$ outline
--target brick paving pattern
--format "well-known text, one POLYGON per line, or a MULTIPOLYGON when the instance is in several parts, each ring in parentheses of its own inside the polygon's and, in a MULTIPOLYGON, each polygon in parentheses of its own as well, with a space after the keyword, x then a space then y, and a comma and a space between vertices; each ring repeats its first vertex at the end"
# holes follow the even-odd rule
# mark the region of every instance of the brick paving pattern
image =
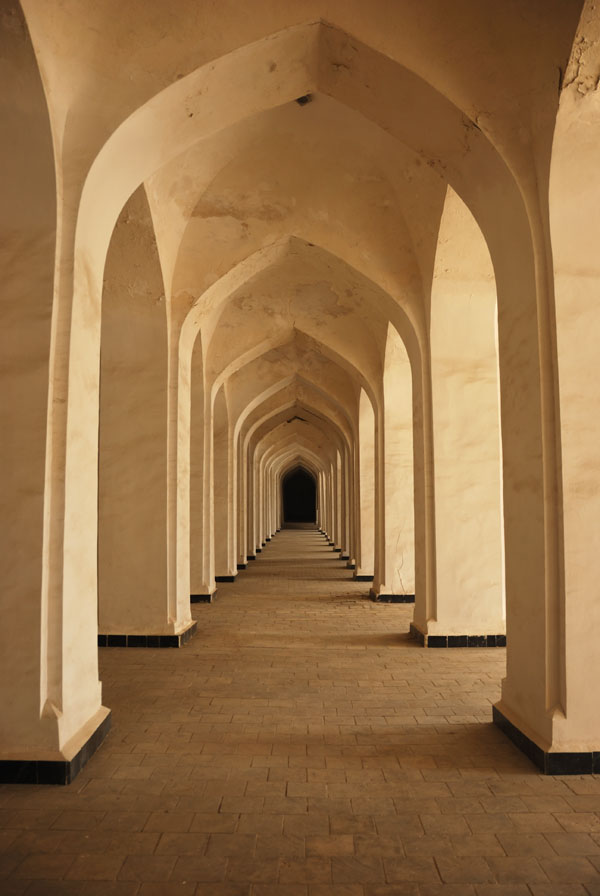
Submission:
POLYGON ((281 531, 234 584, 221 585, 214 605, 193 605, 199 634, 183 649, 103 649, 100 655, 105 704, 113 709, 113 727, 108 739, 70 787, 0 786, 0 895, 5 896, 180 896, 493 896, 593 896, 600 893, 600 777, 544 778, 491 723, 491 704, 497 699, 505 661, 504 649, 423 650, 408 639, 411 606, 375 604, 365 598, 368 585, 357 583, 320 534, 311 530, 281 531))

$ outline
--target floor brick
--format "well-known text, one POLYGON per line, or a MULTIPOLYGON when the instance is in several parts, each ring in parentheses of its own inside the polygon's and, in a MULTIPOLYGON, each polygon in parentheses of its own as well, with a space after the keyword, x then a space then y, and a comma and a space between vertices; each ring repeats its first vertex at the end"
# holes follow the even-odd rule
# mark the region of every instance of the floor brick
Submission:
POLYGON ((9 896, 186 896, 508 896, 600 895, 600 778, 577 776, 553 779, 542 776, 489 721, 505 669, 505 649, 423 650, 407 637, 412 606, 376 604, 315 531, 282 531, 233 583, 220 584, 218 602, 191 607, 200 630, 183 650, 112 650, 99 652, 104 701, 113 711, 113 727, 106 741, 72 785, 62 788, 0 786, 0 894, 9 896))

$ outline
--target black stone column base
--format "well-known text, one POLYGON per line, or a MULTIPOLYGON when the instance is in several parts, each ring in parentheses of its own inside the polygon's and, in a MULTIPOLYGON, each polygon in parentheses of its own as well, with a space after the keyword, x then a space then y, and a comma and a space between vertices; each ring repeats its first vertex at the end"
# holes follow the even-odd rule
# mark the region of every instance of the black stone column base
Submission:
POLYGON ((415 594, 378 594, 372 588, 370 592, 370 597, 373 602, 394 603, 406 604, 415 602, 415 594))
POLYGON ((212 593, 200 594, 190 594, 190 603, 212 603, 216 599, 217 593, 216 589, 212 593))
POLYGON ((237 563, 237 571, 244 570, 247 568, 247 563, 237 563))
POLYGON ((350 558, 348 554, 341 553, 340 559, 344 561, 348 561, 350 558))
POLYGON ((215 583, 233 583, 236 579, 236 575, 221 575, 219 576, 215 576, 215 583))
POLYGON ((262 552, 262 547, 257 547, 255 550, 257 554, 262 552))
POLYGON ((111 728, 111 714, 108 710, 105 716, 87 740, 70 759, 42 760, 0 760, 0 783, 48 785, 67 785, 73 781, 102 743, 111 728))
POLYGON ((248 555, 247 558, 248 561, 252 561, 256 560, 256 555, 248 555))
POLYGON ((497 706, 493 706, 493 722, 537 767, 545 775, 569 775, 600 774, 600 752, 548 752, 544 750, 504 716, 497 706))
POLYGON ((356 569, 356 565, 355 563, 347 562, 346 567, 347 569, 354 570, 356 569))
POLYGON ((355 574, 353 578, 355 580, 353 581, 364 582, 372 582, 375 576, 371 575, 355 574))
POLYGON ((410 625, 410 636, 418 642, 422 647, 429 648, 481 648, 502 647, 506 646, 506 634, 494 635, 431 635, 425 634, 412 622, 410 625))
POLYGON ((177 634, 155 635, 133 634, 98 634, 98 647, 153 648, 177 648, 182 647, 195 635, 197 628, 197 622, 193 621, 183 632, 177 634))

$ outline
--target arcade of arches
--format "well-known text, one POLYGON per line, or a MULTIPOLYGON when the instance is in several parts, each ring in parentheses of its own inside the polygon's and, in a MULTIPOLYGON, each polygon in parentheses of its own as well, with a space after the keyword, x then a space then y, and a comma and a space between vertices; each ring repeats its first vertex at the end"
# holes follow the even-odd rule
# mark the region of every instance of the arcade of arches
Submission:
MULTIPOLYGON (((593 772, 600 752, 600 544, 600 393, 598 389, 600 185, 600 14, 593 0, 355 2, 351 0, 257 0, 251 4, 177 0, 5 0, 0 11, 2 90, 1 196, 2 344, 1 458, 2 532, 1 767, 4 780, 72 777, 100 744, 110 724, 99 681, 98 644, 184 644, 195 635, 190 602, 211 602, 218 582, 237 578, 284 523, 283 492, 301 477, 315 488, 316 523, 374 602, 413 602, 412 635, 422 647, 506 645, 507 668, 493 719, 545 772, 593 772)), ((198 625, 211 626, 208 605, 198 625)))

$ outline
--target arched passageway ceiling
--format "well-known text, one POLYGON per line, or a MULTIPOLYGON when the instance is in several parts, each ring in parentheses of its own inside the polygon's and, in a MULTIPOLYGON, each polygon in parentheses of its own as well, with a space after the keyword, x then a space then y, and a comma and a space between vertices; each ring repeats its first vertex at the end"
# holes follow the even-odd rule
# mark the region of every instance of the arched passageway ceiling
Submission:
POLYGON ((327 346, 359 370, 373 389, 381 379, 381 360, 385 347, 387 321, 381 300, 381 290, 339 260, 315 246, 293 238, 287 242, 287 250, 268 266, 252 276, 229 296, 223 310, 214 324, 213 338, 202 341, 207 345, 207 377, 211 383, 241 355, 266 340, 282 341, 292 337, 295 328, 327 346))
MULTIPOLYGON (((505 244, 508 221, 523 212, 521 194, 499 154, 480 128, 438 90, 408 68, 337 27, 318 21, 272 34, 272 19, 268 39, 259 39, 201 67, 149 97, 118 126, 99 152, 98 134, 109 135, 99 116, 90 125, 89 109, 98 107, 98 97, 91 95, 84 114, 70 108, 65 111, 60 91, 47 90, 62 109, 62 120, 51 110, 56 141, 63 132, 67 116, 74 122, 68 131, 70 174, 71 201, 79 183, 85 182, 79 207, 75 252, 89 278, 92 294, 97 292, 109 236, 122 205, 138 185, 199 140, 265 109, 291 101, 302 94, 318 90, 355 109, 414 150, 457 190, 474 212, 489 240, 496 241, 500 251, 505 244)), ((539 30, 532 33, 532 45, 542 48, 542 76, 528 63, 526 77, 528 93, 519 86, 515 95, 523 98, 523 108, 511 97, 513 111, 505 122, 499 114, 500 131, 495 145, 512 149, 521 165, 520 184, 534 204, 539 200, 539 184, 531 148, 531 119, 551 118, 535 129, 536 136, 550 128, 556 105, 556 71, 568 56, 570 28, 557 3, 548 29, 538 11, 531 21, 539 30), (535 110, 547 109, 550 95, 552 116, 531 109, 532 80, 540 90, 535 110), (547 46, 539 42, 540 31, 547 33, 547 46), (550 71, 554 90, 549 92, 550 71)), ((53 53, 66 39, 55 32, 55 22, 47 22, 53 41, 40 27, 45 20, 32 0, 24 0, 41 57, 44 45, 51 48, 44 71, 54 74, 61 67, 53 53)), ((481 39, 481 33, 467 30, 465 55, 472 51, 473 38, 481 39)), ((448 83, 438 76, 430 80, 448 92, 448 83)), ((522 31, 522 25, 511 17, 509 30, 522 31)), ((482 108, 465 103, 475 119, 482 108)), ((507 81, 503 72, 501 95, 507 96, 507 81)), ((103 111, 108 120, 115 97, 103 111)), ((568 3, 573 19, 580 6, 568 3)), ((490 110, 503 101, 490 97, 490 110)), ((493 136, 493 115, 485 130, 493 136)), ((389 34, 390 23, 388 14, 384 25, 389 34)), ((89 70, 79 85, 93 76, 89 70)), ((479 66, 488 68, 482 57, 479 66)), ((480 21, 475 9, 473 21, 480 21)), ((515 55, 506 47, 509 59, 515 55)))
MULTIPOLYGON (((202 343, 208 355, 211 338, 219 322, 218 312, 226 305, 232 295, 243 298, 260 274, 268 273, 273 266, 284 271, 286 259, 291 255, 294 268, 301 267, 305 257, 307 270, 322 275, 317 281, 321 289, 330 289, 329 279, 338 271, 343 281, 335 283, 335 288, 344 292, 343 302, 352 307, 351 302, 363 310, 369 298, 380 345, 371 343, 371 358, 378 368, 373 381, 348 356, 348 347, 342 344, 336 349, 321 340, 321 332, 310 334, 303 330, 299 335, 306 343, 311 342, 319 352, 334 361, 362 386, 375 404, 380 388, 381 357, 388 321, 391 320, 405 342, 413 370, 421 370, 421 353, 417 335, 407 316, 389 295, 354 269, 321 248, 296 238, 289 238, 259 251, 239 264, 212 287, 192 309, 183 322, 180 339, 180 354, 183 359, 189 357, 202 324, 202 343), (203 322, 203 306, 212 307, 211 317, 203 322)), ((263 329, 253 336, 258 327, 247 327, 248 319, 241 330, 236 330, 236 340, 229 339, 223 354, 213 348, 213 368, 207 364, 207 382, 213 391, 239 368, 261 356, 272 348, 290 341, 293 330, 300 330, 290 320, 293 309, 290 303, 286 320, 280 313, 267 336, 263 329)), ((324 315, 335 323, 337 308, 333 306, 323 308, 324 315)), ((218 335, 222 342, 225 336, 222 330, 218 335)), ((293 274, 293 268, 287 267, 288 275, 293 274)), ((274 318, 267 307, 268 319, 274 318)), ((344 342, 337 337, 336 343, 344 342)))
POLYGON ((278 437, 282 437, 289 432, 296 431, 300 426, 300 433, 306 433, 305 427, 310 426, 319 430, 329 440, 340 448, 344 445, 349 448, 352 443, 351 435, 344 426, 344 421, 329 408, 325 407, 317 401, 313 403, 314 396, 305 396, 300 400, 292 400, 276 409, 262 416, 258 416, 249 429, 247 434, 249 445, 254 448, 266 437, 277 431, 278 437))
POLYGON ((275 459, 273 465, 275 473, 283 478, 283 477, 298 470, 302 470, 307 473, 316 477, 320 471, 309 458, 302 457, 300 454, 295 456, 275 459))
POLYGON ((350 409, 341 404, 317 383, 307 379, 299 374, 294 374, 278 381, 258 395, 239 411, 237 406, 230 406, 230 417, 233 421, 236 435, 242 429, 247 431, 257 419, 263 419, 274 410, 280 409, 282 402, 297 404, 306 401, 313 401, 324 415, 333 417, 349 441, 356 437, 358 424, 357 408, 350 409))
POLYGON ((318 482, 318 475, 326 470, 324 466, 319 458, 308 450, 304 445, 293 445, 284 452, 279 455, 275 456, 272 462, 272 468, 276 476, 282 477, 288 472, 298 467, 304 469, 313 475, 318 482))
MULTIPOLYGON (((581 7, 579 0, 513 0, 500 4, 481 4, 480 0, 462 0, 459 9, 443 0, 398 4, 377 0, 368 5, 344 0, 303 0, 302 4, 277 0, 256 0, 249 15, 239 7, 182 0, 165 5, 161 0, 130 0, 126 5, 116 0, 64 0, 52 4, 21 0, 47 86, 55 135, 73 153, 77 150, 86 168, 116 127, 163 90, 179 86, 178 100, 185 100, 199 85, 192 83, 195 69, 218 75, 217 62, 230 54, 236 56, 231 69, 248 69, 247 45, 256 42, 271 52, 274 33, 323 18, 376 49, 392 65, 402 64, 439 90, 490 134, 514 160, 530 164, 529 132, 534 131, 538 145, 552 133, 549 119, 556 107, 556 72, 564 68, 581 7)), ((354 62, 355 42, 347 41, 347 51, 336 59, 332 74, 339 79, 346 77, 354 62)), ((257 89, 264 93, 264 80, 276 80, 278 68, 269 68, 268 61, 257 89)), ((258 81, 251 71, 246 75, 249 85, 258 81)), ((308 50, 315 57, 315 40, 308 50)), ((182 113, 189 114, 183 101, 182 113)))
POLYGON ((306 433, 309 426, 318 429, 326 440, 341 450, 344 446, 348 449, 352 443, 346 431, 340 426, 338 421, 318 404, 312 404, 309 396, 301 402, 296 402, 281 406, 280 411, 274 411, 258 419, 248 432, 248 443, 251 448, 255 448, 265 437, 270 436, 276 431, 279 439, 289 432, 295 432, 299 427, 301 433, 306 433))
POLYGON ((260 357, 242 367, 228 379, 226 387, 232 419, 237 419, 248 406, 259 396, 270 390, 286 377, 299 376, 301 380, 311 383, 325 394, 329 394, 337 404, 346 408, 346 414, 355 416, 360 386, 337 364, 322 354, 310 340, 304 339, 300 332, 294 331, 290 340, 285 344, 272 349, 260 357))
POLYGON ((245 420, 241 433, 242 444, 247 447, 255 446, 257 440, 267 433, 277 424, 291 420, 295 416, 306 417, 306 413, 312 413, 320 420, 320 425, 331 428, 336 430, 348 449, 352 448, 354 441, 344 429, 337 426, 337 421, 329 416, 330 409, 321 406, 313 407, 309 399, 304 399, 301 404, 293 393, 282 392, 264 403, 263 407, 255 409, 251 415, 245 420))
POLYGON ((289 102, 246 119, 199 143, 159 171, 148 182, 159 237, 163 247, 164 269, 175 299, 186 302, 190 295, 197 296, 250 253, 291 233, 318 244, 360 269, 404 305, 418 308, 430 277, 444 183, 416 154, 371 121, 342 103, 320 93, 305 107, 289 102))
POLYGON ((297 424, 288 425, 284 423, 261 439, 256 448, 255 461, 267 463, 283 455, 289 450, 296 452, 300 446, 309 451, 318 459, 322 468, 326 469, 329 463, 333 463, 336 455, 337 446, 327 438, 326 434, 309 424, 304 424, 304 430, 300 430, 297 424))

